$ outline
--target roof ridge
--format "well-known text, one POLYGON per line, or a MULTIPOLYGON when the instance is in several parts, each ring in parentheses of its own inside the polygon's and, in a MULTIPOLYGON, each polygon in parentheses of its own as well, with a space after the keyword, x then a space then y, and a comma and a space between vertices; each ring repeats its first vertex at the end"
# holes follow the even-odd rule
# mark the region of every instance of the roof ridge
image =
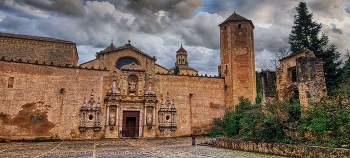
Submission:
POLYGON ((112 44, 106 48, 105 49, 101 51, 96 53, 97 54, 102 54, 107 53, 112 51, 116 51, 124 49, 130 48, 150 58, 156 60, 156 58, 154 57, 152 57, 146 53, 138 49, 130 44, 125 44, 124 46, 116 47, 112 44), (108 47, 110 47, 113 46, 114 48, 110 50, 107 50, 108 47))
POLYGON ((52 42, 63 43, 76 44, 74 43, 73 42, 59 39, 50 37, 38 36, 28 35, 20 34, 8 33, 4 32, 0 32, 0 37, 18 38, 23 39, 34 40, 43 41, 52 42))
POLYGON ((178 51, 176 52, 188 52, 182 47, 182 43, 178 51))
POLYGON ((235 12, 230 16, 225 20, 225 21, 220 24, 219 25, 219 26, 230 21, 249 21, 253 26, 254 28, 254 26, 251 20, 248 19, 240 15, 235 12))

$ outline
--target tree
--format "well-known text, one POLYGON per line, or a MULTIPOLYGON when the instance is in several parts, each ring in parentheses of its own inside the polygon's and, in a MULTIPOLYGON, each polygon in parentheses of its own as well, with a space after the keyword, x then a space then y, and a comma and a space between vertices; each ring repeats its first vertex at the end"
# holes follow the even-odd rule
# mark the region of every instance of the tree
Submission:
POLYGON ((294 25, 292 29, 291 33, 289 37, 289 43, 291 46, 291 51, 294 53, 304 49, 308 49, 314 52, 315 56, 318 58, 322 58, 324 63, 323 67, 325 75, 327 88, 328 92, 330 92, 334 89, 338 87, 340 80, 338 79, 340 75, 339 71, 339 67, 342 61, 339 60, 340 54, 337 50, 336 46, 332 44, 328 46, 328 37, 321 31, 322 25, 315 22, 312 19, 313 14, 309 13, 305 2, 300 2, 296 8, 298 14, 294 16, 294 25))
POLYGON ((291 55, 291 51, 290 46, 281 46, 276 48, 276 51, 273 52, 272 56, 267 64, 267 67, 266 68, 271 71, 275 71, 279 68, 280 62, 279 64, 279 60, 288 56, 291 55))
POLYGON ((179 67, 177 65, 174 70, 174 74, 177 75, 181 74, 180 73, 179 67))

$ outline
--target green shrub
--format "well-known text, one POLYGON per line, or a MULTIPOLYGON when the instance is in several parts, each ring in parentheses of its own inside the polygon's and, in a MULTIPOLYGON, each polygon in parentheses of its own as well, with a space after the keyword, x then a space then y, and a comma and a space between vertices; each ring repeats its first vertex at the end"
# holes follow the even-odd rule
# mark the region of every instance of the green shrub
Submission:
POLYGON ((208 135, 213 137, 218 136, 222 135, 221 134, 221 131, 218 129, 215 129, 211 130, 208 134, 208 135))

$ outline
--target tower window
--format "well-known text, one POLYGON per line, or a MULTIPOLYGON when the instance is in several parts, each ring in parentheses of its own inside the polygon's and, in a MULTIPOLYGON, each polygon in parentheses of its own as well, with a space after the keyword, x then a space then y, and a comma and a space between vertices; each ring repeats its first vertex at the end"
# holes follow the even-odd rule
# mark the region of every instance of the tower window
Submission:
POLYGON ((239 23, 238 28, 241 29, 241 24, 240 25, 239 23))
POLYGON ((226 30, 226 26, 224 26, 224 30, 226 30))

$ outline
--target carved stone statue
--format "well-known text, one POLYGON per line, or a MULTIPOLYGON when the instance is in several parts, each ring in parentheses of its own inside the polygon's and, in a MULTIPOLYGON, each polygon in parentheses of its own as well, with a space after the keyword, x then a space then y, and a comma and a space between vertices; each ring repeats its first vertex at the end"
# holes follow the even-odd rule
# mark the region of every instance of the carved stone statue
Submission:
POLYGON ((113 113, 111 113, 109 117, 109 125, 111 126, 115 126, 116 122, 115 114, 113 113))
POLYGON ((131 91, 135 91, 136 89, 136 85, 137 83, 132 80, 129 82, 129 90, 131 91))
POLYGON ((151 113, 148 113, 146 117, 146 121, 147 125, 151 125, 152 123, 152 117, 151 113))

